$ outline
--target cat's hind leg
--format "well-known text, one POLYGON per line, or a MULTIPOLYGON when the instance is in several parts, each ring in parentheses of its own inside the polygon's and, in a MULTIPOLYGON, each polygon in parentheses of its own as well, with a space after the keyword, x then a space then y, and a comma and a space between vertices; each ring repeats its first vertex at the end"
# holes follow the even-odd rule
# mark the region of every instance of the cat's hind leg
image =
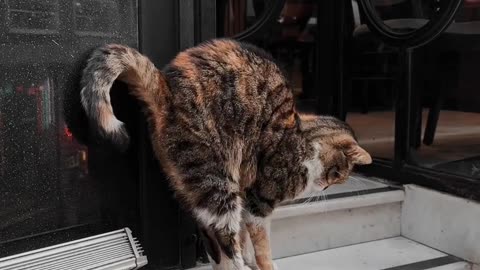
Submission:
MULTIPOLYGON (((224 270, 245 270, 250 268, 246 267, 242 258, 239 235, 241 226, 243 203, 241 196, 240 185, 238 181, 237 162, 227 162, 223 150, 219 150, 204 141, 191 139, 196 136, 182 136, 178 140, 172 135, 174 141, 168 149, 168 153, 173 169, 169 170, 177 194, 191 211, 201 227, 211 232, 222 252, 232 263, 232 267, 224 270)), ((228 155, 227 160, 232 156, 235 161, 239 159, 235 152, 228 155)), ((164 161, 164 167, 168 167, 164 161)))
MULTIPOLYGON (((227 257, 232 265, 224 270, 245 270, 250 268, 244 265, 244 263, 241 252, 240 239, 240 233, 243 207, 241 198, 239 192, 238 184, 231 180, 227 177, 218 175, 212 175, 210 170, 210 174, 206 174, 204 180, 196 186, 195 191, 192 195, 191 202, 193 202, 192 211, 198 222, 205 228, 211 231, 212 236, 215 238, 223 254, 222 260, 225 261, 227 257)), ((219 262, 223 264, 227 262, 219 262)))
MULTIPOLYGON (((207 251, 208 257, 211 264, 214 270, 233 269, 233 261, 229 258, 221 251, 218 243, 216 238, 211 230, 208 230, 201 227, 201 232, 203 243, 207 251)), ((242 257, 246 266, 250 267, 251 270, 260 270, 256 264, 254 251, 250 236, 247 230, 246 226, 244 222, 242 222, 240 232, 240 244, 242 257)))

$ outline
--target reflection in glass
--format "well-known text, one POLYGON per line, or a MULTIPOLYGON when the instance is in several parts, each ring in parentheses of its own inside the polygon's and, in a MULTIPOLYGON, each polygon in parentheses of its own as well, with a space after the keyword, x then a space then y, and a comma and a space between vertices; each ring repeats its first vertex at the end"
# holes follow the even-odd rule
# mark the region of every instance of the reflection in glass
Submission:
POLYGON ((67 90, 67 80, 71 75, 74 66, 88 49, 109 42, 115 42, 137 47, 136 1, 111 0, 107 1, 83 0, 66 1, 48 0, 5 0, 4 11, 7 16, 7 25, 0 25, 0 113, 0 255, 16 239, 74 226, 93 225, 100 230, 110 227, 134 226, 135 212, 135 165, 128 166, 129 156, 106 149, 79 144, 65 124, 63 103, 67 90))
POLYGON ((218 24, 218 35, 221 36, 231 37, 240 33, 246 30, 261 18, 266 7, 269 1, 267 0, 223 0, 221 1, 217 1, 218 5, 217 10, 218 10, 219 22, 224 22, 218 24))
MULTIPOLYGON (((371 34, 368 27, 361 23, 366 20, 359 11, 358 5, 352 5, 353 29, 351 51, 347 52, 351 58, 348 69, 351 73, 349 78, 351 80, 346 109, 346 120, 355 130, 359 141, 374 157, 384 159, 393 160, 394 154, 394 124, 395 120, 394 97, 394 83, 400 67, 396 50, 387 46, 378 40, 376 36, 371 34)), ((392 22, 396 20, 389 20, 384 23, 392 22)), ((396 1, 390 1, 393 5, 396 1)), ((379 5, 379 1, 374 4, 379 5)))
POLYGON ((440 12, 440 1, 418 0, 420 1, 402 0, 369 0, 374 7, 378 15, 384 22, 388 26, 398 32, 409 32, 420 28, 428 23, 429 18, 433 17, 436 13, 440 12))
POLYGON ((10 32, 15 33, 38 33, 36 34, 45 33, 43 34, 59 32, 59 5, 58 0, 7 0, 6 3, 7 24, 10 32))
POLYGON ((75 25, 75 30, 79 33, 94 35, 105 35, 111 34, 118 29, 120 16, 116 3, 110 0, 74 0, 73 5, 75 25))
POLYGON ((420 0, 421 1, 401 0, 370 0, 370 1, 377 11, 380 18, 384 20, 396 19, 409 18, 421 18, 428 19, 439 7, 438 1, 420 0))
POLYGON ((417 91, 419 101, 418 115, 420 128, 416 139, 420 142, 415 145, 413 153, 412 162, 416 165, 469 178, 480 179, 480 100, 478 92, 480 81, 478 74, 480 59, 480 32, 479 15, 480 1, 474 0, 465 0, 456 15, 455 20, 439 38, 419 52, 417 57, 422 57, 423 61, 417 61, 416 67, 422 72, 418 78, 420 86, 417 91))

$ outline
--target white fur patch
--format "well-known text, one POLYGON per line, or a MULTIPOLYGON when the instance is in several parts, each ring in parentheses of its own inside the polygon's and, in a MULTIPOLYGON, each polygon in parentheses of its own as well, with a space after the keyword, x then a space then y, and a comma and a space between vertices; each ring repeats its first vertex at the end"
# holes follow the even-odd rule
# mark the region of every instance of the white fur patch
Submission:
POLYGON ((203 225, 208 226, 212 226, 218 230, 226 229, 231 232, 240 232, 240 223, 242 218, 241 215, 242 209, 239 197, 237 203, 237 208, 232 212, 228 212, 223 215, 218 215, 214 213, 207 209, 194 209, 194 213, 197 218, 203 225))
POLYGON ((108 116, 108 120, 106 123, 102 123, 102 127, 104 128, 107 133, 113 133, 117 132, 121 129, 124 124, 123 122, 119 120, 112 114, 109 118, 108 116))
POLYGON ((316 186, 315 180, 320 179, 321 176, 324 169, 323 163, 321 161, 319 157, 320 151, 321 151, 321 147, 319 143, 313 143, 312 145, 314 149, 314 153, 312 159, 304 160, 303 164, 307 169, 307 185, 303 192, 296 196, 298 197, 303 196, 310 193, 314 192, 317 189, 316 186))

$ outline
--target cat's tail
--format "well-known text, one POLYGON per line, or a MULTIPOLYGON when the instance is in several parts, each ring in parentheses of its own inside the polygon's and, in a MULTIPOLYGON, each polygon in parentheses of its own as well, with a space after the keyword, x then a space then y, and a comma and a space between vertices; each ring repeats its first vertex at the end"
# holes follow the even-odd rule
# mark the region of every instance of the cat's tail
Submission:
POLYGON ((86 65, 83 71, 80 83, 81 91, 81 102, 91 125, 104 137, 109 140, 117 146, 123 149, 129 142, 129 138, 124 123, 117 119, 113 112, 110 96, 110 92, 115 79, 127 83, 129 92, 145 103, 147 112, 153 116, 161 113, 161 107, 168 89, 164 76, 162 74, 149 59, 134 49, 126 46, 115 44, 109 44, 94 50, 88 59, 86 65))

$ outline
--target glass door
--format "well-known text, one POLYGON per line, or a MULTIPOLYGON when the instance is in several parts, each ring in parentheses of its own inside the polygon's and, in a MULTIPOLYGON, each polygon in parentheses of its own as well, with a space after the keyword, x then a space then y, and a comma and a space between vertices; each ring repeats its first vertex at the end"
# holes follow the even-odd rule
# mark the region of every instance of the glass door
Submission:
POLYGON ((132 163, 132 153, 118 154, 104 148, 86 145, 72 135, 72 129, 67 126, 65 112, 71 109, 63 106, 72 88, 69 81, 74 72, 76 64, 86 49, 108 42, 124 43, 134 47, 138 47, 137 16, 136 1, 115 1, 80 0, 64 1, 51 0, 17 1, 9 0, 0 2, 0 44, 0 169, 0 257, 128 225, 135 231, 138 227, 137 217, 136 166, 125 166, 132 163))

